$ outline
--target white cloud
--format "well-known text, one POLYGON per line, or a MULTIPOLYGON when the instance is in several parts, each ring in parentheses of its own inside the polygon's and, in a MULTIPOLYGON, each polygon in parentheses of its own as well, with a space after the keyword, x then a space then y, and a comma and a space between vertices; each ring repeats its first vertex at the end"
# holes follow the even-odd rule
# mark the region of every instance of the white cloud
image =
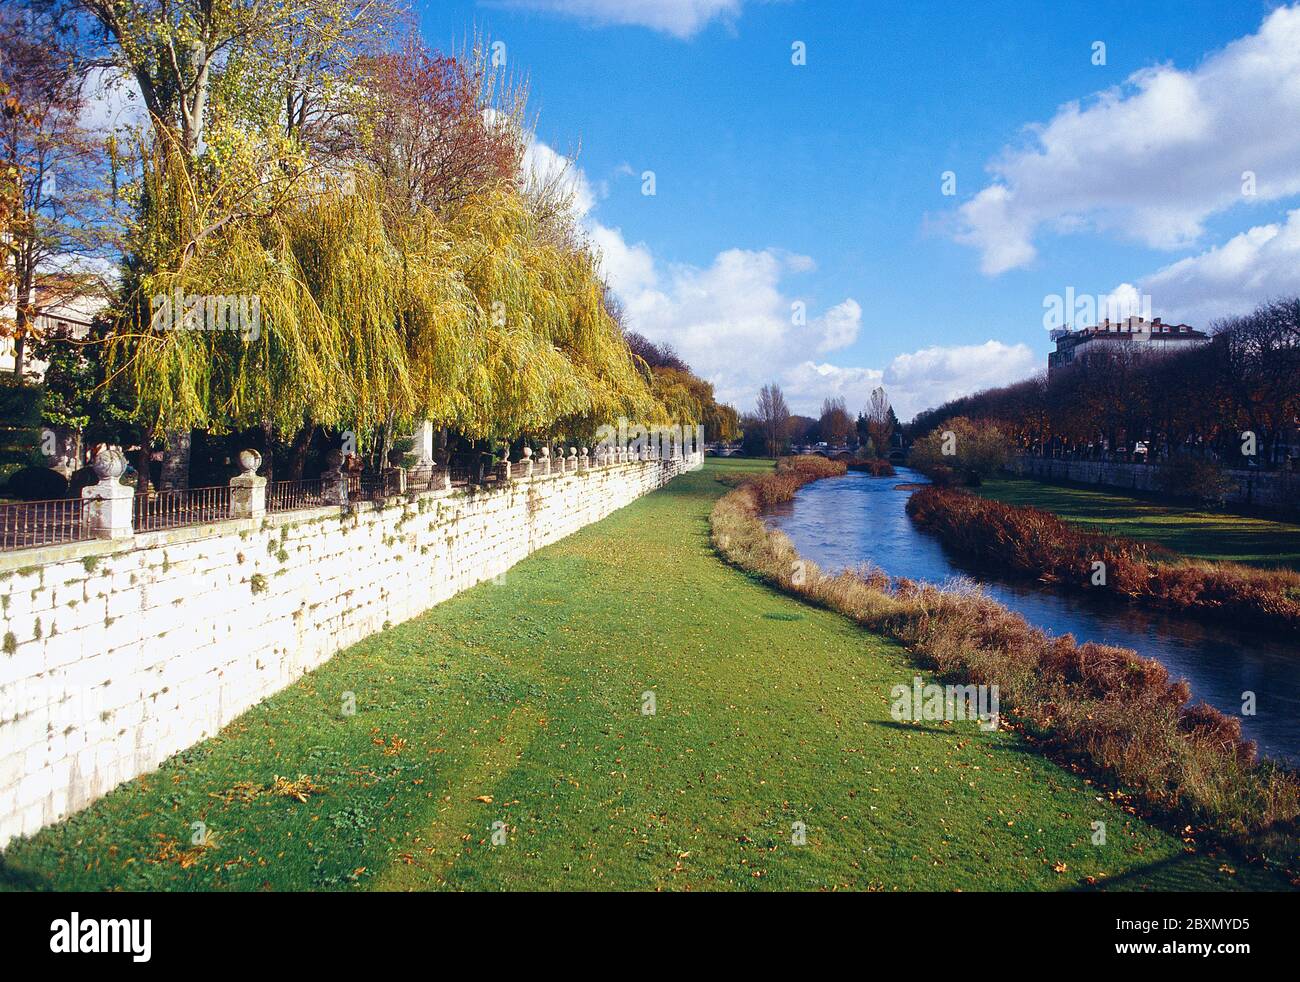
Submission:
POLYGON ((781 279, 789 268, 773 250, 728 249, 718 254, 706 268, 678 263, 642 279, 640 288, 631 287, 611 269, 611 285, 623 299, 630 326, 656 341, 670 343, 695 370, 716 384, 723 398, 747 401, 776 366, 789 364, 789 355, 797 346, 812 351, 825 342, 824 321, 815 317, 805 325, 796 324, 792 312, 793 300, 781 290, 781 279))
POLYGON ((657 281, 654 259, 648 247, 643 244, 629 244, 624 238, 620 229, 609 228, 595 222, 590 229, 591 240, 601 255, 601 266, 607 280, 621 296, 635 296, 653 288, 657 281))
POLYGON ((991 340, 981 345, 941 347, 935 346, 896 356, 883 370, 860 367, 842 367, 827 363, 803 361, 793 365, 779 379, 789 402, 796 412, 815 416, 824 398, 842 396, 850 412, 862 411, 869 403, 871 391, 880 385, 884 387, 899 418, 906 421, 920 411, 980 390, 1007 384, 1031 376, 1043 366, 1028 346, 1021 344, 1011 346, 991 340))
MULTIPOLYGON (((846 368, 827 363, 804 361, 793 365, 784 372, 779 380, 788 402, 795 413, 816 417, 824 399, 842 397, 849 412, 855 415, 869 403, 871 391, 882 383, 883 374, 880 370, 867 368, 846 368)), ((741 408, 750 410, 755 399, 751 397, 741 408)))
POLYGON ((883 381, 900 418, 907 419, 919 411, 979 390, 1002 385, 1028 377, 1045 366, 1026 344, 1008 345, 993 339, 980 345, 952 346, 933 346, 895 357, 884 372, 883 381))
POLYGON ((643 26, 681 38, 690 38, 716 18, 730 23, 740 14, 744 0, 497 0, 497 6, 539 11, 570 16, 595 25, 620 25, 643 26))
POLYGON ((862 308, 856 301, 849 298, 827 311, 821 319, 822 331, 822 339, 817 348, 818 352, 823 352, 842 349, 851 346, 857 339, 861 318, 862 308))
POLYGON ((781 385, 793 412, 816 416, 824 398, 842 396, 853 413, 865 408, 874 387, 884 384, 900 418, 907 419, 917 412, 951 398, 1026 377, 1039 368, 1038 359, 1026 345, 1009 346, 992 340, 982 345, 928 348, 895 357, 884 369, 837 365, 808 356, 841 349, 855 342, 862 327, 862 306, 850 297, 801 324, 791 315, 794 296, 783 287, 784 278, 806 268, 805 257, 785 255, 776 250, 725 250, 704 268, 678 263, 661 272, 650 249, 643 244, 627 245, 619 232, 597 225, 592 238, 601 246, 603 265, 613 290, 623 299, 628 326, 657 342, 671 344, 695 371, 715 384, 718 397, 745 412, 751 409, 760 385, 773 380, 781 385))
POLYGON ((79 124, 83 128, 94 133, 105 134, 142 125, 145 119, 145 109, 135 81, 109 69, 93 68, 87 74, 82 88, 85 100, 79 124))
POLYGON ((584 172, 573 159, 559 153, 545 143, 534 139, 526 146, 522 164, 525 180, 544 187, 556 182, 571 198, 571 206, 578 220, 587 216, 597 203, 597 193, 584 172))
POLYGON ((1120 86, 1101 92, 1086 105, 1074 101, 1062 107, 1048 123, 1028 127, 1029 146, 1007 150, 988 166, 994 180, 960 208, 956 239, 980 249, 982 271, 992 276, 1030 263, 1036 257, 1035 238, 1044 228, 1060 232, 1087 230, 1119 234, 1156 248, 1182 248, 1200 238, 1206 218, 1243 202, 1275 200, 1300 193, 1300 6, 1275 9, 1253 35, 1236 40, 1186 72, 1165 64, 1139 71, 1120 86), (1244 172, 1255 174, 1255 197, 1243 197, 1244 172))
POLYGON ((580 218, 600 256, 602 273, 623 303, 626 326, 656 342, 670 344, 697 373, 714 384, 717 397, 745 412, 751 409, 761 386, 772 380, 781 385, 793 412, 816 416, 824 398, 842 396, 854 414, 866 406, 873 388, 884 383, 899 416, 904 419, 947 399, 1030 375, 1038 366, 1026 345, 1007 346, 991 340, 983 345, 946 348, 933 347, 898 356, 886 368, 846 367, 811 358, 854 345, 862 329, 863 307, 851 296, 819 312, 808 310, 786 281, 816 269, 814 258, 777 248, 723 250, 706 265, 660 262, 645 242, 629 242, 620 229, 601 224, 591 213, 597 201, 582 170, 543 143, 534 143, 527 152, 525 167, 546 174, 562 174, 573 186, 580 218))
POLYGON ((1261 302, 1270 298, 1300 294, 1300 208, 1290 211, 1285 222, 1256 226, 1233 237, 1224 244, 1166 266, 1140 281, 1141 292, 1151 295, 1154 312, 1167 320, 1186 322, 1203 329, 1216 318, 1249 312, 1261 302))

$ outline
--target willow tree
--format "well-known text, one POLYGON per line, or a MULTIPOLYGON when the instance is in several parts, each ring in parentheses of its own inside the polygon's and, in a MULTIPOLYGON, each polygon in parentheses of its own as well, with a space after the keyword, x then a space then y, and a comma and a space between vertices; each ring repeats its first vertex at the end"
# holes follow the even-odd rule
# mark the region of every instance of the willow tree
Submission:
MULTIPOLYGON (((125 261, 124 289, 113 355, 124 374, 142 380, 140 416, 147 435, 165 419, 202 419, 225 398, 237 415, 216 425, 232 425, 248 405, 235 385, 226 393, 219 382, 223 368, 244 363, 249 353, 227 338, 150 339, 147 288, 198 283, 202 292, 221 296, 237 294, 257 263, 233 268, 204 285, 200 281, 213 256, 235 255, 256 236, 246 226, 267 219, 278 205, 299 200, 285 189, 333 166, 341 120, 351 116, 360 86, 359 64, 386 43, 399 10, 387 0, 73 0, 98 26, 99 49, 88 62, 135 83, 147 116, 144 178, 136 196, 141 211, 125 261), (173 374, 146 380, 137 368, 163 360, 173 374), (147 214, 148 209, 180 204, 179 214, 147 214), (138 360, 123 348, 137 340, 144 344, 138 360), (179 387, 172 395, 161 390, 173 382, 179 387)), ((281 303, 292 290, 286 284, 268 300, 281 303)), ((270 275, 273 281, 291 275, 281 268, 270 275)), ((260 421, 270 438, 271 420, 260 421)))
POLYGON ((623 415, 643 418, 654 410, 648 389, 636 371, 620 331, 604 311, 601 286, 591 254, 559 247, 542 235, 535 215, 515 188, 503 184, 469 202, 449 225, 459 246, 462 277, 474 298, 467 326, 479 350, 464 414, 451 422, 471 436, 510 437, 525 433, 550 434, 571 431, 583 421, 606 422, 623 415))
MULTIPOLYGON (((250 63, 274 76, 274 57, 262 51, 265 35, 256 43, 235 41, 207 97, 227 111, 205 115, 201 141, 194 140, 192 91, 183 87, 169 117, 152 116, 152 137, 140 143, 139 220, 133 230, 126 297, 111 348, 115 372, 132 383, 148 426, 169 429, 203 428, 215 432, 269 423, 282 432, 303 432, 303 423, 353 430, 360 437, 429 419, 476 439, 509 439, 523 434, 576 436, 621 416, 656 420, 664 415, 607 311, 594 257, 575 235, 558 233, 554 209, 542 208, 518 173, 524 141, 521 97, 509 86, 498 88, 477 46, 467 67, 412 46, 401 57, 356 60, 380 82, 372 95, 350 101, 359 152, 328 156, 249 94, 250 63), (258 299, 259 322, 234 330, 189 329, 211 319, 213 295, 258 299), (441 86, 438 98, 426 98, 430 78, 441 86)), ((192 38, 182 22, 157 42, 183 54, 192 38)), ((211 10, 249 16, 259 6, 229 0, 211 10)), ((206 41, 192 42, 194 57, 206 58, 206 41)), ((182 58, 181 78, 199 78, 182 58)), ((302 10, 306 0, 283 5, 302 10)))
MULTIPOLYGON (((563 421, 650 417, 657 409, 617 327, 604 312, 599 281, 591 255, 558 248, 537 234, 536 222, 519 191, 504 181, 469 200, 448 222, 426 209, 395 223, 365 171, 326 185, 266 214, 233 216, 186 184, 184 170, 164 153, 150 159, 145 184, 151 220, 138 232, 150 266, 138 279, 131 307, 136 328, 114 336, 117 365, 131 378, 145 415, 158 427, 220 430, 250 426, 267 417, 288 430, 307 416, 317 423, 362 432, 391 423, 428 418, 474 437, 497 438, 554 431, 563 421), (176 329, 177 298, 206 297, 219 285, 223 293, 258 297, 261 317, 255 330, 176 329)), ((182 301, 183 317, 203 317, 208 309, 182 301)))
POLYGON ((416 309, 404 315, 413 375, 422 385, 420 410, 425 417, 473 439, 509 439, 528 432, 540 436, 571 435, 620 414, 643 415, 654 405, 634 371, 620 333, 603 311, 594 257, 571 234, 556 234, 560 196, 534 188, 521 167, 529 134, 525 118, 526 88, 490 66, 486 39, 476 38, 456 57, 431 52, 416 38, 373 64, 370 136, 362 156, 389 213, 388 226, 414 272, 421 268, 417 259, 437 244, 467 292, 461 314, 430 344, 431 327, 416 309))
POLYGON ((157 427, 202 428, 218 432, 270 422, 291 433, 308 417, 320 424, 364 431, 394 412, 407 417, 416 409, 416 389, 401 320, 404 308, 421 311, 421 323, 445 324, 459 293, 440 255, 405 257, 387 232, 382 210, 364 183, 295 186, 294 199, 266 213, 233 213, 218 191, 202 195, 185 182, 185 169, 165 152, 150 159, 143 186, 150 200, 136 250, 147 257, 146 267, 137 278, 120 329, 111 341, 115 362, 133 383, 143 415, 157 427), (240 313, 253 314, 250 301, 256 299, 256 318, 232 319, 207 298, 234 297, 240 313), (227 315, 224 323, 212 324, 213 314, 227 315))

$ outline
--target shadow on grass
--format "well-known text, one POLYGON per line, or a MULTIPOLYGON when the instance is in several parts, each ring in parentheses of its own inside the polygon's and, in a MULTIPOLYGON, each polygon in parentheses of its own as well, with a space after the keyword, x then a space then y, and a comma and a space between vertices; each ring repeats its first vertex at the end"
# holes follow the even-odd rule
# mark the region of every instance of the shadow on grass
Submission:
POLYGON ((9 892, 49 892, 54 889, 51 881, 47 878, 28 871, 13 869, 0 855, 0 893, 9 892))
MULTIPOLYGON (((1068 888, 1066 892, 1083 893, 1102 893, 1115 891, 1156 889, 1162 892, 1177 891, 1202 892, 1206 890, 1205 881, 1204 854, 1184 852, 1099 880, 1093 884, 1082 883, 1068 888)), ((1277 886, 1264 892, 1286 892, 1286 888, 1279 879, 1277 886)), ((1261 887, 1251 886, 1252 892, 1260 892, 1261 887)))

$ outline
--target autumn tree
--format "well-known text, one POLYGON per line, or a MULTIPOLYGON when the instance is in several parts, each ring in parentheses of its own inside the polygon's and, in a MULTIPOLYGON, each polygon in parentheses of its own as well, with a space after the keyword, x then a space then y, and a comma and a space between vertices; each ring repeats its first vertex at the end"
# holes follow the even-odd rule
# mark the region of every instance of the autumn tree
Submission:
POLYGON ((425 208, 444 218, 463 205, 470 197, 499 181, 514 182, 519 178, 525 139, 522 123, 522 93, 499 80, 480 47, 459 58, 431 50, 417 37, 410 37, 399 51, 375 58, 366 66, 371 105, 361 123, 368 130, 360 154, 380 182, 392 208, 409 215, 425 208))
POLYGON ((872 390, 869 404, 864 414, 866 421, 866 428, 877 455, 883 457, 888 456, 890 444, 898 422, 883 386, 872 390))
POLYGON ((791 414, 783 393, 779 386, 774 382, 763 386, 760 391, 754 416, 763 438, 763 444, 768 456, 775 457, 783 453, 788 445, 788 427, 791 414))
POLYGON ((0 238, 4 277, 15 296, 12 322, 4 327, 14 338, 14 373, 21 379, 38 318, 45 309, 74 303, 89 295, 103 295, 104 285, 91 263, 104 257, 109 241, 109 214, 103 184, 104 147, 80 125, 85 101, 83 83, 73 52, 75 34, 68 10, 49 4, 23 0, 0 9, 0 39, 5 55, 0 60, 0 82, 7 93, 0 119, 0 171, 3 175, 7 231, 0 238))
POLYGON ((463 59, 429 51, 413 40, 401 48, 375 26, 342 28, 337 18, 375 6, 320 0, 80 0, 99 19, 107 61, 136 81, 151 118, 133 145, 139 178, 130 190, 136 205, 110 349, 111 375, 130 383, 144 429, 233 431, 259 426, 306 446, 315 427, 352 430, 360 439, 386 444, 396 430, 424 418, 479 443, 525 435, 575 438, 617 418, 660 420, 672 411, 656 398, 608 309, 595 255, 587 248, 562 194, 538 194, 518 172, 527 138, 517 89, 499 87, 477 43, 463 59), (216 294, 258 298, 257 331, 168 330, 153 317, 155 300, 216 294), (307 60, 302 45, 318 47, 307 60))
POLYGON ((1007 462, 1009 451, 1007 439, 997 425, 989 421, 973 421, 964 417, 954 417, 914 442, 908 463, 938 482, 944 483, 957 478, 970 485, 979 485, 984 478, 994 475, 1007 462))
POLYGON ((824 398, 818 422, 818 432, 821 440, 833 446, 847 443, 848 437, 853 428, 853 422, 847 411, 844 397, 824 398))
POLYGON ((791 414, 787 426, 787 432, 788 438, 792 444, 799 445, 806 444, 815 440, 819 420, 811 417, 797 414, 791 414))
MULTIPOLYGON (((1032 379, 963 397, 917 415, 907 429, 915 440, 961 416, 994 421, 1017 448, 1034 452, 1095 455, 1135 450, 1144 443, 1148 461, 1166 461, 1183 457, 1217 459, 1225 464, 1278 463, 1300 414, 1300 298, 1285 298, 1264 303, 1251 312, 1212 324, 1210 342, 1169 353, 1150 353, 1115 338, 1087 357, 1032 379), (1256 457, 1243 460, 1243 447, 1249 448, 1251 434, 1257 447, 1256 457)), ((1180 465, 1179 473, 1191 474, 1194 469, 1180 465)))
POLYGON ((1282 431, 1294 423, 1300 411, 1300 298, 1266 302, 1248 314, 1223 320, 1214 325, 1212 343, 1219 382, 1229 397, 1234 418, 1229 424, 1230 430, 1222 448, 1226 459, 1241 462, 1241 432, 1255 433, 1260 446, 1259 458, 1271 462, 1282 431))

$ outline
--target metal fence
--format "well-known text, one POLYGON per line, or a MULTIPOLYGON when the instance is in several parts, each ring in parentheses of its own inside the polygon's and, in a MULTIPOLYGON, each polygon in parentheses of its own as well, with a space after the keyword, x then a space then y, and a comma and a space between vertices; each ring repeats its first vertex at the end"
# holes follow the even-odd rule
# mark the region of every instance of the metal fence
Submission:
MULTIPOLYGON (((55 499, 38 501, 0 503, 0 552, 95 538, 85 518, 84 499, 55 499)), ((147 532, 228 520, 231 513, 231 487, 227 485, 200 488, 170 490, 135 496, 132 502, 132 524, 135 532, 147 532)), ((271 513, 325 506, 328 477, 313 480, 272 482, 266 486, 266 512, 271 513)), ((453 455, 449 462, 452 482, 460 485, 497 482, 498 476, 489 456, 473 453, 453 455)), ((388 496, 392 491, 384 474, 348 473, 347 478, 348 498, 353 501, 373 500, 378 495, 388 496)), ((565 458, 551 458, 552 473, 565 473, 565 458)), ((533 458, 539 474, 542 458, 533 458)))
POLYGON ((359 475, 352 475, 349 481, 349 500, 372 500, 376 494, 383 496, 387 494, 386 482, 383 476, 371 474, 363 474, 359 475))
MULTIPOLYGON (((86 520, 83 498, 0 503, 0 552, 96 538, 86 520)), ((135 532, 148 532, 228 520, 231 516, 231 487, 226 485, 191 489, 168 490, 135 496, 132 500, 132 525, 135 532)), ((266 511, 270 513, 320 507, 326 504, 326 478, 302 481, 269 482, 266 489, 266 511)), ((377 494, 386 496, 389 490, 383 474, 348 474, 348 497, 354 501, 373 500, 377 494)))
POLYGON ((138 495, 133 499, 133 526, 136 533, 225 520, 230 517, 230 486, 226 485, 193 489, 167 490, 150 496, 138 495))
POLYGON ((324 505, 324 481, 320 479, 302 481, 287 481, 268 483, 266 497, 266 511, 271 512, 280 512, 305 508, 318 507, 324 505))
POLYGON ((77 541, 94 537, 84 521, 84 502, 80 499, 55 499, 0 504, 0 551, 5 551, 77 541))

